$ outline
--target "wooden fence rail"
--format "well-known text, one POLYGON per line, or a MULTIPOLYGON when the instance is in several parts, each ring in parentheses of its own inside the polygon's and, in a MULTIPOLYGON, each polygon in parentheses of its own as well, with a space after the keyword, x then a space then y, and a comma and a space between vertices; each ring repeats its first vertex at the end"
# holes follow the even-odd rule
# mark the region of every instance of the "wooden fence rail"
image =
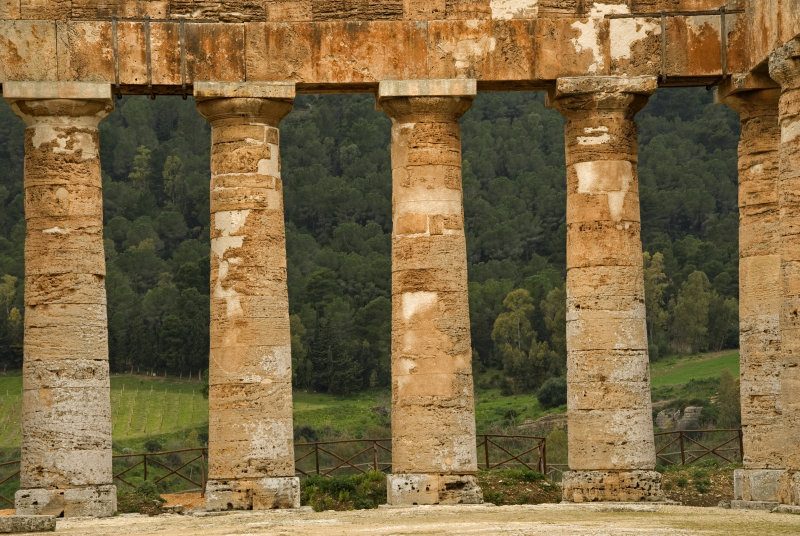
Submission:
POLYGON ((142 480, 148 480, 148 468, 150 468, 151 481, 156 484, 174 475, 177 478, 193 485, 201 492, 202 497, 205 493, 205 489, 208 452, 206 448, 186 448, 176 450, 147 453, 127 454, 117 454, 112 457, 114 461, 130 460, 134 463, 127 462, 125 469, 114 473, 114 479, 131 488, 135 488, 135 484, 128 480, 130 473, 138 467, 142 467, 142 480), (199 461, 199 482, 194 476, 192 464, 199 461), (186 475, 187 467, 191 471, 186 475))
POLYGON ((313 475, 330 476, 335 472, 342 474, 363 474, 370 470, 388 472, 391 468, 391 439, 363 439, 331 441, 300 443, 295 444, 295 468, 297 476, 304 477, 313 475))
MULTIPOLYGON (((296 474, 302 478, 314 475, 327 476, 365 473, 371 470, 387 473, 391 471, 391 438, 361 439, 300 443, 295 444, 296 460, 296 474)), ((114 479, 121 485, 133 487, 132 476, 158 483, 171 477, 192 485, 204 495, 207 476, 208 448, 187 448, 161 452, 114 455, 115 469, 114 479), (122 467, 118 467, 124 460, 130 460, 122 467), (199 476, 194 476, 198 464, 199 476)), ((741 461, 743 452, 741 429, 687 430, 655 433, 657 459, 660 464, 673 465, 688 465, 707 458, 716 458, 729 463, 741 461)), ((478 468, 484 470, 503 468, 524 468, 538 471, 556 481, 567 468, 565 463, 547 463, 546 438, 523 435, 477 434, 476 447, 479 461, 478 468)), ((10 482, 20 474, 19 459, 0 463, 0 486, 10 482)), ((7 503, 13 507, 13 499, 0 494, 0 504, 7 503)))
POLYGON ((547 474, 546 449, 546 438, 533 436, 519 435, 485 434, 477 434, 477 447, 479 455, 483 460, 478 463, 479 469, 488 470, 498 468, 524 467, 530 470, 535 470, 543 474, 547 474), (492 460, 492 453, 500 457, 500 461, 492 460), (510 449, 516 449, 516 454, 510 449))
POLYGON ((657 462, 669 465, 686 465, 694 463, 708 456, 711 458, 715 457, 730 464, 742 461, 743 457, 742 429, 707 429, 705 430, 683 430, 655 433, 656 444, 663 443, 656 451, 657 462))
MULTIPOLYGON (((0 470, 6 470, 11 469, 12 473, 4 477, 0 482, 0 486, 1 486, 15 477, 19 477, 20 471, 19 466, 20 460, 7 461, 9 462, 0 463, 0 470), (14 472, 12 467, 16 465, 16 469, 14 472)), ((14 503, 13 499, 10 499, 1 494, 0 495, 0 501, 10 504, 13 509, 14 503)))

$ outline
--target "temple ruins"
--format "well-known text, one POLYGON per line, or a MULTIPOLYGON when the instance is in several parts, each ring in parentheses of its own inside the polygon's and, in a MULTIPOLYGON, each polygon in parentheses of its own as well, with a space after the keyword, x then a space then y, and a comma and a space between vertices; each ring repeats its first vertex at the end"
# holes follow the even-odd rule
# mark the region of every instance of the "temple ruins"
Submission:
POLYGON ((654 447, 642 265, 635 115, 659 87, 716 86, 718 100, 738 112, 743 125, 739 153, 741 391, 745 467, 736 472, 734 507, 800 504, 800 206, 800 0, 0 0, 0 82, 3 96, 25 123, 25 316, 21 488, 16 497, 16 513, 109 516, 117 509, 111 466, 111 427, 98 123, 113 109, 115 95, 194 95, 199 111, 211 124, 211 277, 209 475, 207 505, 210 510, 290 508, 299 506, 299 486, 294 467, 290 343, 279 129, 297 93, 374 93, 377 108, 390 116, 393 201, 392 266, 392 464, 387 501, 392 505, 482 502, 474 475, 477 469, 461 169, 460 117, 468 112, 476 92, 539 90, 566 119, 568 420, 569 470, 564 476, 565 501, 659 501, 662 497, 654 447))

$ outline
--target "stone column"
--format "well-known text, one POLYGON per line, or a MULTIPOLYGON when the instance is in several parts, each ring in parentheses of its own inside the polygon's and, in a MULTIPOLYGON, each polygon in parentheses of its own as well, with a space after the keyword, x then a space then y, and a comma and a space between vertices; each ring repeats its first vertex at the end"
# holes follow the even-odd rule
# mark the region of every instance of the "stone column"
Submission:
POLYGON ((42 82, 38 83, 6 82, 2 89, 14 112, 26 122, 24 177, 26 225, 25 256, 25 302, 22 425, 20 489, 15 496, 16 513, 74 516, 110 516, 116 511, 116 489, 113 484, 110 400, 101 173, 98 145, 98 123, 114 109, 111 88, 108 84, 42 82))
POLYGON ((660 474, 654 471, 655 462, 644 295, 637 168, 637 130, 634 117, 657 87, 655 77, 560 78, 549 96, 549 104, 566 116, 567 204, 567 325, 568 445, 570 470, 563 477, 563 498, 568 501, 636 501, 661 499, 660 474))
POLYGON ((723 102, 739 113, 742 127, 739 148, 739 257, 740 371, 742 428, 744 453, 743 468, 734 471, 734 507, 774 506, 777 501, 778 484, 783 473, 783 456, 786 446, 783 440, 780 379, 782 367, 779 321, 782 297, 781 286, 778 181, 780 130, 777 119, 779 90, 773 88, 737 90, 735 79, 720 87, 719 94, 723 102))
POLYGON ((781 374, 781 400, 783 416, 783 439, 786 450, 784 458, 786 473, 782 476, 778 492, 778 501, 784 504, 800 506, 800 447, 798 443, 800 436, 800 195, 800 92, 800 38, 796 38, 772 53, 769 60, 770 77, 781 85, 778 115, 781 132, 780 141, 779 192, 782 288, 782 304, 780 319, 781 352, 783 356, 783 370, 781 374))
POLYGON ((209 479, 205 498, 208 510, 299 508, 299 480, 295 475, 293 439, 291 357, 284 220, 279 153, 279 121, 293 109, 294 85, 260 83, 228 84, 195 83, 195 94, 199 111, 212 126, 210 211, 211 215, 211 309, 209 379, 209 479))
POLYGON ((473 503, 483 502, 474 475, 477 469, 475 423, 467 283, 467 265, 462 202, 460 129, 458 118, 469 109, 476 92, 475 80, 381 81, 377 106, 392 118, 391 146, 393 190, 392 285, 392 473, 387 480, 388 503, 394 505, 473 503))

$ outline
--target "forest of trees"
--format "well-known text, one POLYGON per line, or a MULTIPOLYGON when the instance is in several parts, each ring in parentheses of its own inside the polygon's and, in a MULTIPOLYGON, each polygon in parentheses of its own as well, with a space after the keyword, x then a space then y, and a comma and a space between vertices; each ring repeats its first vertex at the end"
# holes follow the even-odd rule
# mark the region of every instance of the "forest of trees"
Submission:
MULTIPOLYGON (((375 110, 372 96, 336 96, 298 96, 294 110, 281 124, 281 148, 286 216, 288 271, 295 387, 339 394, 390 384, 390 318, 391 178, 389 156, 390 119, 375 110)), ((565 374, 565 180, 563 118, 545 106, 542 93, 482 94, 463 118, 463 172, 473 353, 478 382, 516 392, 536 390, 546 379, 565 374)), ((209 128, 190 99, 126 97, 101 125, 110 356, 112 371, 155 371, 195 375, 208 366, 209 232, 209 128)), ((735 113, 712 102, 707 91, 661 89, 637 117, 640 129, 640 189, 650 358, 737 346, 738 234, 736 155, 739 127, 735 113)), ((24 215, 23 210, 23 125, 0 98, 0 322, 0 367, 19 368, 22 356, 24 215)))

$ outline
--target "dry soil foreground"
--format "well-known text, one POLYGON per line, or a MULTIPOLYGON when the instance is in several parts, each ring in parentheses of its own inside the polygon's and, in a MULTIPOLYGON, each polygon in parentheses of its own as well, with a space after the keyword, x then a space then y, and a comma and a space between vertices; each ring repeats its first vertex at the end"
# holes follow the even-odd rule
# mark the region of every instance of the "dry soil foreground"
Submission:
POLYGON ((675 506, 631 505, 563 505, 547 504, 512 506, 447 506, 400 508, 338 512, 295 512, 281 511, 234 513, 218 515, 165 515, 153 517, 131 514, 102 520, 84 519, 67 519, 58 521, 56 534, 83 536, 129 535, 145 536, 150 535, 166 536, 187 535, 209 536, 258 535, 293 536, 316 536, 485 535, 571 535, 619 536, 632 535, 725 535, 800 535, 800 515, 774 514, 763 512, 675 506))

